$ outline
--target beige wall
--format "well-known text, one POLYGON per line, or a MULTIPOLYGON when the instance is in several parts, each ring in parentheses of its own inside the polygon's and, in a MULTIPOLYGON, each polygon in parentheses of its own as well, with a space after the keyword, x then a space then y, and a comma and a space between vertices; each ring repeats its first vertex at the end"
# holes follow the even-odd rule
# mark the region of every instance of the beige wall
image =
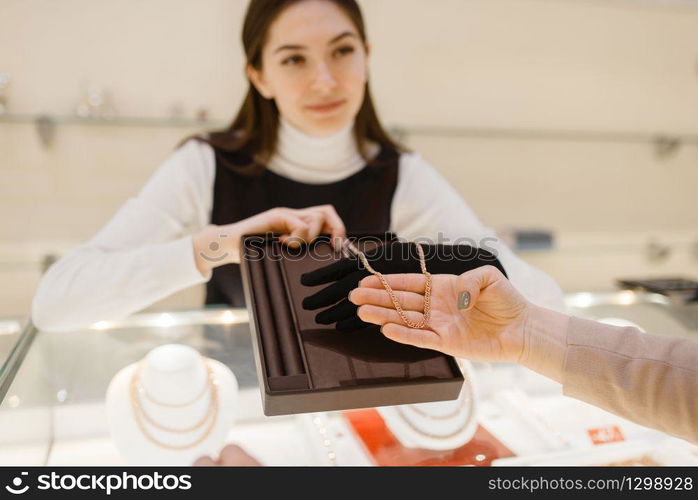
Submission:
MULTIPOLYGON (((387 125, 682 134, 698 137, 698 5, 682 2, 558 0, 362 0, 372 46, 371 83, 381 115, 387 125)), ((165 116, 176 103, 190 116, 200 107, 207 107, 214 119, 229 120, 246 89, 239 33, 246 0, 3 0, 0 4, 0 71, 12 75, 10 102, 13 113, 71 114, 87 82, 110 89, 121 116, 165 116)), ((688 256, 686 245, 674 267, 657 267, 642 257, 642 243, 651 237, 698 238, 698 145, 685 145, 668 158, 657 158, 651 143, 515 139, 504 137, 434 137, 415 135, 407 140, 453 182, 485 222, 496 227, 515 225, 548 227, 593 244, 605 241, 605 235, 633 234, 631 250, 638 259, 637 273, 683 272, 698 277, 698 259, 688 256)), ((67 247, 90 236, 138 188, 189 129, 59 126, 53 148, 43 150, 31 125, 0 123, 0 258, 30 260, 49 250, 67 247)), ((605 267, 594 280, 552 255, 530 257, 555 275, 568 289, 608 286, 616 266, 605 267)), ((11 312, 27 304, 27 297, 12 294, 11 312)))

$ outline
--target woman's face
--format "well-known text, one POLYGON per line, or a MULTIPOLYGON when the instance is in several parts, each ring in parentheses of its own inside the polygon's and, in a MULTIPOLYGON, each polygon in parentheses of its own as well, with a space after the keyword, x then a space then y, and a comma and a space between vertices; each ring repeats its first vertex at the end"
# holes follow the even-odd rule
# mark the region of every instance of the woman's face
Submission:
POLYGON ((286 120, 309 135, 316 136, 330 135, 346 126, 357 114, 363 101, 367 76, 367 50, 350 18, 335 3, 325 0, 304 0, 287 7, 271 25, 262 54, 262 70, 258 71, 251 67, 247 68, 249 78, 265 98, 273 98, 280 112, 286 120))

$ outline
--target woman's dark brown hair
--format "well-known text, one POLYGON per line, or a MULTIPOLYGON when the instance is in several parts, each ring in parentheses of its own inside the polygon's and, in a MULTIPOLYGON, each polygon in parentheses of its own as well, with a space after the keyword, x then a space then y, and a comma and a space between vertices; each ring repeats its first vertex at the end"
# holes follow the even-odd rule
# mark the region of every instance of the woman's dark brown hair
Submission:
MULTIPOLYGON (((257 173, 261 165, 265 165, 273 153, 276 147, 279 113, 275 102, 264 98, 250 82, 243 104, 228 129, 210 132, 207 137, 195 135, 194 139, 208 143, 213 147, 219 159, 227 166, 243 173, 257 173), (248 158, 252 162, 244 166, 226 161, 226 153, 235 153, 236 157, 248 158)), ((242 34, 242 41, 246 56, 246 62, 259 71, 262 67, 262 53, 270 26, 282 11, 288 6, 301 0, 251 0, 246 13, 242 34)), ((367 81, 363 102, 355 118, 354 133, 360 153, 364 156, 366 143, 370 141, 377 143, 383 148, 405 151, 404 147, 389 137, 378 119, 367 81)), ((355 0, 327 0, 335 3, 345 11, 354 24, 364 44, 366 44, 366 35, 364 23, 360 8, 355 0)))

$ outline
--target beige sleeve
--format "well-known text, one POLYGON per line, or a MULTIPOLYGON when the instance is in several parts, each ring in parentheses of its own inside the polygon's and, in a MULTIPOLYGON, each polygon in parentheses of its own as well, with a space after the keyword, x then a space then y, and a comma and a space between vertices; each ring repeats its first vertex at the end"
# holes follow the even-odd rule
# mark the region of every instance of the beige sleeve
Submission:
POLYGON ((628 419, 690 441, 698 443, 698 340, 646 334, 633 327, 615 327, 588 320, 572 317, 568 325, 566 339, 567 344, 562 375, 563 391, 565 395, 585 401, 628 419))

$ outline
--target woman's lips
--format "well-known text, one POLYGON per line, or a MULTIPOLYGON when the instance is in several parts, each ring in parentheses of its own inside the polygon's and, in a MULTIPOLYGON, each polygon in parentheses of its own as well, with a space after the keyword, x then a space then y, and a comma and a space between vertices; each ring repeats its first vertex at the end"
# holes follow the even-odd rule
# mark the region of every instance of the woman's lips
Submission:
POLYGON ((343 104, 346 100, 340 100, 334 101, 326 104, 316 105, 310 105, 306 107, 311 111, 323 113, 335 110, 343 104))

